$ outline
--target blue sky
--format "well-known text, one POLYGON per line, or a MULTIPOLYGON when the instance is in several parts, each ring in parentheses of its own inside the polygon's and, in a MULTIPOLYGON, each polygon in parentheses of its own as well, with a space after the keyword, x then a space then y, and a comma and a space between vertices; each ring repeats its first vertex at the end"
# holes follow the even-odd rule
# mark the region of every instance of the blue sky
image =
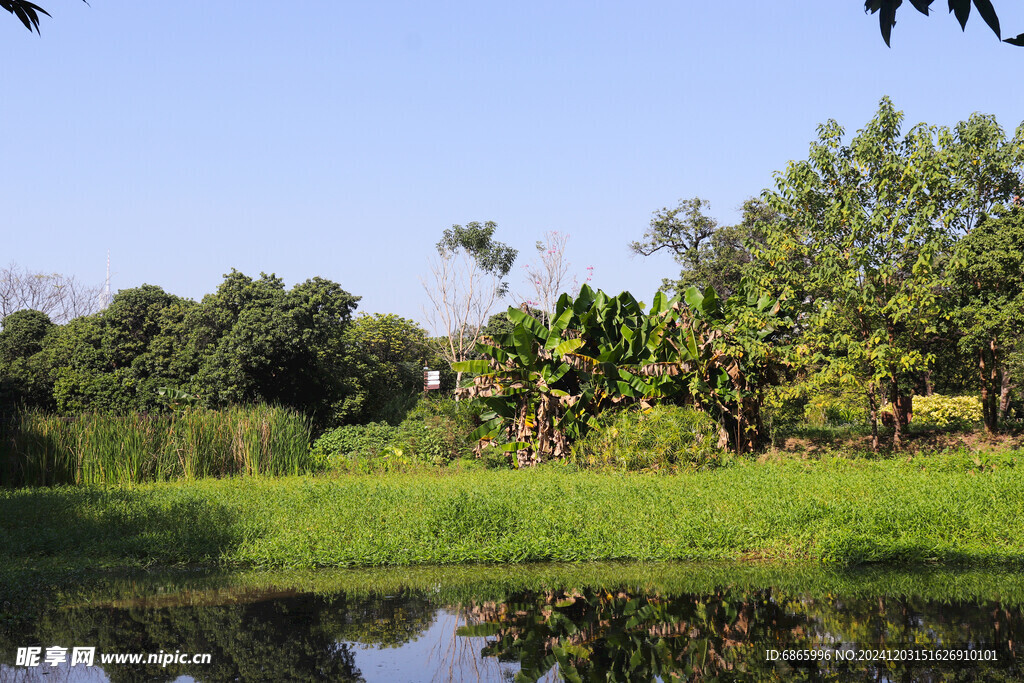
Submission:
MULTIPOLYGON (((149 283, 194 299, 213 291, 231 267, 252 275, 273 271, 290 285, 319 274, 361 297, 360 311, 395 313, 424 322, 421 277, 442 230, 454 223, 494 220, 499 226, 496 237, 521 250, 512 287, 522 289, 521 267, 547 229, 570 234, 567 257, 581 276, 593 265, 593 285, 649 300, 662 278, 679 272, 669 256, 631 257, 627 244, 641 237, 654 211, 695 195, 711 200, 711 214, 725 224, 738 220, 738 205, 772 183, 772 173, 805 156, 818 124, 834 117, 851 133, 869 120, 884 94, 906 113, 907 123, 954 124, 976 111, 994 114, 1009 134, 1024 118, 1024 50, 999 43, 977 15, 964 32, 943 10, 926 19, 904 3, 889 50, 860 0, 692 2, 354 2, 306 0, 302 3, 92 0, 38 0, 50 13, 37 37, 4 12, 0 18, 0 86, 4 132, 0 136, 0 264, 73 275, 85 283, 102 283, 107 249, 111 252, 114 290, 149 283)), ((996 1, 1006 36, 1024 32, 1024 2, 996 1)))

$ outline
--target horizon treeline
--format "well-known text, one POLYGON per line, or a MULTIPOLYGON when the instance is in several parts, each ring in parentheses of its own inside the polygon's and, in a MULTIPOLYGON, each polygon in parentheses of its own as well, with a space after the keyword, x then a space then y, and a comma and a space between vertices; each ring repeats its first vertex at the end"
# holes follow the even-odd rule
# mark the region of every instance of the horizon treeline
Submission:
POLYGON ((287 289, 280 277, 264 274, 255 279, 233 269, 214 292, 196 301, 171 294, 152 284, 119 291, 104 310, 56 325, 42 311, 20 310, 6 316, 0 335, 0 401, 5 413, 28 408, 71 414, 93 411, 117 413, 160 411, 186 404, 216 408, 245 403, 279 404, 307 414, 318 428, 371 421, 399 421, 419 395, 424 362, 437 364, 426 333, 416 322, 392 314, 354 315, 359 299, 334 282, 317 276, 287 289))

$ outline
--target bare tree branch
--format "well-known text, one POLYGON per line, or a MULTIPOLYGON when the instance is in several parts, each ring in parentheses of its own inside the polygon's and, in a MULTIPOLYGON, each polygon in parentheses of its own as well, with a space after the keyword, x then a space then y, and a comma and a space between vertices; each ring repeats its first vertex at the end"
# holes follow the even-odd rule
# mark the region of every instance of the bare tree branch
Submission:
POLYGON ((72 277, 54 273, 36 273, 12 264, 0 271, 0 320, 15 311, 28 309, 41 311, 49 316, 53 322, 61 324, 77 317, 94 313, 101 309, 102 286, 91 287, 83 285, 72 277))

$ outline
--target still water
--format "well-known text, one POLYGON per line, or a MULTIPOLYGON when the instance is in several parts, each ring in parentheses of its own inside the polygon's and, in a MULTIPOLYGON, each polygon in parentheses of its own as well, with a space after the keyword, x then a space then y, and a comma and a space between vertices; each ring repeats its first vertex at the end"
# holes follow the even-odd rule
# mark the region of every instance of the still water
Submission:
POLYGON ((814 565, 672 564, 602 564, 225 573, 180 570, 119 575, 44 576, 29 570, 7 573, 18 586, 7 586, 0 616, 0 681, 452 681, 843 680, 900 681, 979 680, 1012 681, 1024 678, 1018 651, 1024 638, 1024 578, 1015 572, 926 569, 911 571, 830 571, 814 565), (83 661, 92 650, 93 666, 83 661))

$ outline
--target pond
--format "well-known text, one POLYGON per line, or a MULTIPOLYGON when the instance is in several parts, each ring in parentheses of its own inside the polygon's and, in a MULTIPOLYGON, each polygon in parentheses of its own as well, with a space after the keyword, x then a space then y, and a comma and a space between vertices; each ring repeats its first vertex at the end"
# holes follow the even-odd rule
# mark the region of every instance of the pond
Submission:
POLYGON ((814 565, 738 564, 599 564, 567 565, 423 567, 406 569, 212 572, 193 570, 56 576, 32 570, 7 570, 0 633, 0 681, 228 681, 777 680, 1019 680, 1024 674, 1017 652, 1024 640, 1024 578, 1015 572, 941 569, 833 571, 814 565))

